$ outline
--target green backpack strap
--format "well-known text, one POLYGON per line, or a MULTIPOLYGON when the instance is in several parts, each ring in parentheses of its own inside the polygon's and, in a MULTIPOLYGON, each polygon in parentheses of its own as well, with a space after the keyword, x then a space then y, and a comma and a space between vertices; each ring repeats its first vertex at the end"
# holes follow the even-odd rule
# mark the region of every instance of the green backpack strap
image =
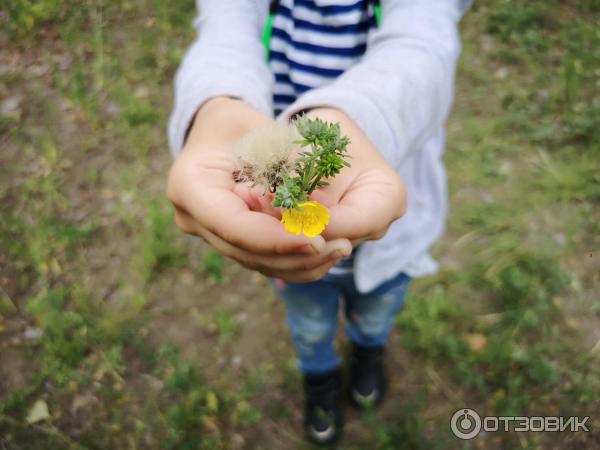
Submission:
MULTIPOLYGON (((276 2, 272 2, 269 14, 263 31, 262 40, 263 44, 265 48, 266 56, 266 60, 269 61, 270 57, 270 43, 272 31, 273 20, 276 8, 276 2)), ((375 15, 378 28, 381 24, 382 16, 381 5, 377 2, 374 7, 375 11, 375 15)))
POLYGON ((262 40, 266 53, 266 60, 269 61, 270 57, 270 43, 272 31, 273 18, 274 16, 273 14, 269 14, 263 31, 262 40))
POLYGON ((382 16, 381 6, 378 2, 375 6, 375 14, 378 28, 381 24, 382 16))

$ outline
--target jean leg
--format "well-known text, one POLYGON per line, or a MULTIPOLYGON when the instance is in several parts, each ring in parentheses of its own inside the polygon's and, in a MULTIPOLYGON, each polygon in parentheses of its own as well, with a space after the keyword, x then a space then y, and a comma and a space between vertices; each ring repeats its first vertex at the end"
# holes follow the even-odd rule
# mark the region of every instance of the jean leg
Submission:
POLYGON ((339 300, 339 291, 336 285, 323 279, 315 282, 307 283, 288 283, 276 278, 273 283, 286 306, 287 321, 291 332, 293 343, 299 359, 299 368, 304 373, 314 374, 328 372, 335 369, 340 364, 339 357, 334 348, 334 340, 337 328, 337 320, 339 300))
POLYGON ((345 310, 347 321, 345 330, 348 337, 351 341, 365 347, 374 347, 384 345, 394 324, 395 317, 400 310, 404 303, 405 296, 411 277, 402 273, 370 292, 363 295, 356 290, 353 280, 345 285, 344 296, 346 301, 345 310))

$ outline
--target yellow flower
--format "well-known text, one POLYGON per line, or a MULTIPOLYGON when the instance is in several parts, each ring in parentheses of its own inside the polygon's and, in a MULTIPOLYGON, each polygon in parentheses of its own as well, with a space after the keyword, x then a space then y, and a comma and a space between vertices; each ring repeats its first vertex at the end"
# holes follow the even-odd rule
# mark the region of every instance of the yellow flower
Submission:
POLYGON ((328 211, 324 205, 316 201, 306 201, 299 205, 302 210, 293 209, 284 211, 281 221, 284 225, 287 232, 294 234, 298 234, 302 233, 309 237, 314 237, 322 233, 326 226, 329 222, 330 218, 328 211))

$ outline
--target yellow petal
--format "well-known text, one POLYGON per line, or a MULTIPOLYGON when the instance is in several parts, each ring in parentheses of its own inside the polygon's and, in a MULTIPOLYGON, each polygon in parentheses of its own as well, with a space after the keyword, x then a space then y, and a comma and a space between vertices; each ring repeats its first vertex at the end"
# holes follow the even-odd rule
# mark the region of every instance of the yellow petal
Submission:
POLYGON ((302 231, 302 224, 297 215, 294 215, 295 210, 285 210, 282 216, 281 223, 283 223, 286 231, 292 234, 299 235, 302 231))
POLYGON ((330 218, 327 208, 319 202, 313 201, 308 201, 300 204, 300 211, 294 209, 284 211, 281 221, 284 225, 286 230, 293 234, 298 234, 302 233, 309 237, 314 237, 322 233, 326 226, 329 222, 330 218))

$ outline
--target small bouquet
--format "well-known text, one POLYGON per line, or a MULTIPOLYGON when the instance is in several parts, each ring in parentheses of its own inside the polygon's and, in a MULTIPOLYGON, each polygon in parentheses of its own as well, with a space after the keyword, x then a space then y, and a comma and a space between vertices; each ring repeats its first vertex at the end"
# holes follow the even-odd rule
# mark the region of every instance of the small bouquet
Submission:
POLYGON ((344 166, 350 167, 349 163, 344 159, 348 157, 346 147, 350 142, 348 138, 341 135, 339 125, 301 116, 290 125, 282 123, 274 123, 246 135, 236 146, 237 168, 233 174, 235 182, 252 182, 251 187, 260 186, 273 195, 272 206, 283 208, 281 221, 288 232, 313 237, 322 233, 329 221, 329 213, 326 207, 320 203, 309 199, 314 190, 329 184, 325 179, 330 179, 336 176, 344 166), (303 151, 306 146, 310 148, 303 151))

